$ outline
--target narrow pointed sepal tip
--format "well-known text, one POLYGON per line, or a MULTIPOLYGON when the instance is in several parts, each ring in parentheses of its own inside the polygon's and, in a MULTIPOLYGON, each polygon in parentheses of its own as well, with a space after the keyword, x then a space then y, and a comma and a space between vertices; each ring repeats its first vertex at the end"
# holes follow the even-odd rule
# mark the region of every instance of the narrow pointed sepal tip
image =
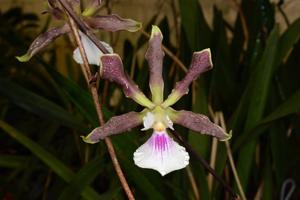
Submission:
POLYGON ((30 54, 27 53, 21 56, 16 56, 16 59, 20 62, 26 62, 30 60, 31 58, 30 54))
POLYGON ((80 136, 85 143, 94 144, 98 142, 99 141, 94 141, 89 138, 89 136, 80 136))
POLYGON ((162 37, 162 34, 158 26, 154 25, 152 25, 151 35, 151 39, 154 35, 161 35, 162 37))
POLYGON ((227 141, 231 139, 232 137, 232 130, 230 130, 229 133, 224 134, 226 135, 226 138, 218 140, 221 141, 227 141))
POLYGON ((136 25, 132 28, 127 31, 134 32, 135 32, 141 29, 143 25, 142 26, 142 22, 140 22, 136 21, 136 25))

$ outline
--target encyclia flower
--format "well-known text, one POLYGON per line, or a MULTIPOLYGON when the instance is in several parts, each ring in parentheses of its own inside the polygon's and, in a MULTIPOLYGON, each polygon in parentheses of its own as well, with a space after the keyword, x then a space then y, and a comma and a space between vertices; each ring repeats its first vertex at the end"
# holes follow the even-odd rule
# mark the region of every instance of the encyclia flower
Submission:
POLYGON ((152 96, 152 100, 148 99, 139 89, 138 87, 129 77, 124 71, 122 62, 120 58, 117 54, 106 54, 101 56, 101 65, 100 69, 102 78, 109 80, 118 84, 122 87, 126 96, 132 99, 146 108, 141 112, 131 112, 113 117, 104 125, 95 129, 82 140, 88 143, 95 143, 108 136, 125 132, 143 123, 143 127, 142 131, 153 129, 153 134, 147 141, 135 151, 133 159, 135 164, 142 168, 150 168, 156 170, 163 176, 172 171, 184 168, 189 164, 189 156, 184 147, 181 146, 168 135, 167 129, 173 129, 173 123, 179 124, 192 130, 204 134, 212 135, 220 140, 230 140, 231 134, 225 133, 223 129, 209 120, 206 116, 189 111, 183 110, 177 111, 170 107, 177 102, 182 96, 188 93, 188 88, 192 81, 196 79, 200 74, 212 68, 210 48, 194 53, 192 59, 189 69, 185 77, 180 81, 176 83, 175 87, 165 101, 163 97, 164 83, 162 77, 162 68, 164 53, 162 49, 162 34, 157 26, 153 26, 148 49, 145 56, 148 62, 150 71, 150 77, 149 84, 152 96))
MULTIPOLYGON (((89 5, 83 12, 80 17, 85 24, 90 30, 95 31, 101 29, 113 32, 122 30, 126 30, 131 32, 135 32, 141 28, 141 23, 130 19, 126 19, 122 18, 115 14, 109 15, 97 15, 93 16, 99 6, 99 0, 91 0, 89 5)), ((71 28, 66 21, 62 26, 52 28, 37 37, 31 44, 28 50, 24 55, 15 57, 21 62, 26 62, 31 59, 31 57, 46 47, 51 43, 58 37, 71 32, 71 28)), ((88 59, 92 64, 99 65, 99 58, 102 53, 92 42, 88 37, 81 33, 80 36, 81 36, 84 48, 87 51, 88 59), (97 55, 89 52, 90 51, 96 53, 97 51, 97 55), (98 59, 95 62, 95 57, 98 59), (94 55, 91 57, 88 55, 94 55)), ((57 3, 57 0, 48 0, 49 8, 48 13, 55 17, 54 18, 59 20, 64 19, 65 12, 61 9, 57 3)), ((80 7, 80 1, 76 0, 68 0, 68 2, 70 9, 74 10, 74 7, 80 7)), ((79 63, 83 63, 77 47, 77 49, 74 51, 73 58, 79 63)), ((109 50, 110 53, 112 53, 112 49, 107 43, 101 42, 104 47, 109 50)))

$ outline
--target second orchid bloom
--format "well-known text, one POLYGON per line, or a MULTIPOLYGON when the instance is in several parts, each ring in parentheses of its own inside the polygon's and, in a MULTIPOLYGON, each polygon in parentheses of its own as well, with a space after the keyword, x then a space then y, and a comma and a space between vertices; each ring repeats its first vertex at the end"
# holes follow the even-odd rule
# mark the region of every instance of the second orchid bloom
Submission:
POLYGON ((200 74, 212 68, 211 54, 210 49, 207 49, 194 53, 192 59, 189 69, 184 79, 176 83, 175 87, 165 101, 163 97, 164 85, 162 74, 163 60, 164 54, 162 47, 162 36, 161 32, 157 26, 153 26, 148 48, 145 56, 149 64, 150 76, 149 84, 152 96, 152 99, 147 98, 134 82, 129 77, 124 70, 122 62, 120 58, 117 54, 103 54, 100 58, 100 65, 101 77, 118 84, 122 87, 124 94, 146 108, 141 112, 131 112, 113 117, 104 125, 95 129, 82 140, 88 143, 96 143, 108 136, 122 133, 143 124, 142 131, 153 129, 152 136, 134 152, 133 159, 136 165, 142 168, 148 168, 156 170, 163 176, 175 170, 181 169, 185 167, 189 164, 189 155, 186 150, 171 138, 168 133, 168 129, 173 129, 173 123, 178 124, 197 132, 213 136, 221 140, 226 140, 230 139, 231 135, 226 133, 223 129, 209 120, 206 116, 189 111, 183 110, 177 111, 171 108, 182 96, 188 93, 189 87, 193 80, 197 79, 200 74))

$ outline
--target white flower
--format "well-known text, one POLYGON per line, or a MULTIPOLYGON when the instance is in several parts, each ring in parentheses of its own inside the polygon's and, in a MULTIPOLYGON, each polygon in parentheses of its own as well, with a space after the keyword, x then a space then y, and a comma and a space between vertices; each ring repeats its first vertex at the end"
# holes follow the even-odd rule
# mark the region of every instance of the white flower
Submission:
MULTIPOLYGON (((100 58, 103 54, 101 50, 84 34, 80 32, 81 39, 84 49, 86 53, 89 64, 96 65, 100 66, 100 58)), ((83 61, 78 47, 74 50, 73 54, 73 58, 77 63, 82 64, 83 64, 83 61)), ((101 41, 101 42, 105 48, 110 52, 108 53, 113 53, 113 51, 112 47, 108 44, 104 42, 101 41)))
POLYGON ((151 137, 141 146, 135 151, 134 156, 134 161, 136 165, 142 168, 147 168, 156 170, 163 176, 170 172, 184 168, 189 164, 189 156, 184 147, 181 146, 171 138, 168 135, 165 131, 159 132, 154 131, 151 137))
POLYGON ((142 130, 154 129, 152 136, 141 146, 135 151, 134 156, 134 161, 136 165, 142 168, 147 168, 156 170, 163 176, 167 174, 172 171, 181 169, 185 167, 189 164, 189 156, 184 147, 181 146, 170 137, 168 135, 166 131, 167 127, 173 130, 173 123, 167 115, 163 114, 153 114, 152 112, 148 112, 143 119, 144 128, 142 130))

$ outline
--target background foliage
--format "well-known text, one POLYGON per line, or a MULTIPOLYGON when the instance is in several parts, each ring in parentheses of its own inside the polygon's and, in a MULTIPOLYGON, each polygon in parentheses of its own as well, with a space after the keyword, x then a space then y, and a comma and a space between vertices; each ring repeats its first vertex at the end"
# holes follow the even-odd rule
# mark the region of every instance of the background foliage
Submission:
MULTIPOLYGON (((300 120, 299 116, 300 106, 299 56, 300 52, 300 18, 295 21, 284 31, 280 30, 275 21, 274 15, 279 9, 267 0, 242 0, 241 5, 242 14, 245 18, 247 35, 240 12, 233 26, 229 25, 216 7, 213 12, 213 27, 210 28, 204 17, 200 4, 195 0, 178 0, 175 4, 180 12, 178 28, 171 27, 167 18, 157 20, 155 11, 150 24, 144 24, 144 31, 149 32, 152 23, 157 23, 164 34, 164 45, 180 58, 185 64, 189 64, 192 52, 211 47, 213 57, 214 69, 201 77, 190 93, 177 104, 177 108, 191 109, 196 112, 208 114, 208 105, 212 106, 213 110, 224 112, 228 129, 233 130, 231 144, 237 169, 247 198, 278 199, 284 182, 291 178, 296 184, 296 189, 292 195, 292 199, 300 199, 300 157, 296 155, 300 150, 300 120), (176 45, 172 44, 170 37, 176 31, 176 45)), ((13 8, 0 14, 0 163, 0 199, 126 199, 113 168, 104 144, 90 145, 84 144, 79 136, 85 134, 98 125, 95 109, 90 95, 77 66, 71 59, 73 46, 69 38, 65 37, 66 47, 57 42, 27 63, 20 63, 13 57, 24 53, 35 36, 47 29, 51 18, 42 23, 35 14, 23 12, 22 8, 13 8), (63 60, 58 52, 63 51, 63 60)), ((137 199, 195 199, 186 169, 177 171, 162 178, 157 172, 138 168, 133 164, 132 155, 136 148, 148 138, 150 134, 141 134, 135 129, 126 134, 112 137, 122 168, 137 199)), ((135 44, 126 39, 123 45, 123 61, 127 71, 132 75, 142 90, 149 94, 147 75, 148 71, 146 62, 138 62, 137 52, 142 51, 148 39, 141 34, 135 44)), ((115 85, 101 82, 99 89, 104 106, 104 112, 106 120, 112 116, 132 110, 141 110, 136 104, 124 97, 115 85)), ((222 187, 215 181, 212 191, 208 190, 207 173, 198 161, 192 157, 190 166, 202 199, 223 199, 228 196, 222 187)), ((186 138, 199 154, 209 160, 211 151, 211 138, 202 135, 190 134, 188 130, 178 128, 182 136, 186 138)), ((167 95, 176 81, 180 80, 185 74, 167 55, 164 62, 164 75, 167 95)), ((225 145, 219 142, 217 157, 216 170, 237 192, 232 174, 228 167, 225 145)), ((117 34, 109 35, 105 37, 117 38, 117 34)))

